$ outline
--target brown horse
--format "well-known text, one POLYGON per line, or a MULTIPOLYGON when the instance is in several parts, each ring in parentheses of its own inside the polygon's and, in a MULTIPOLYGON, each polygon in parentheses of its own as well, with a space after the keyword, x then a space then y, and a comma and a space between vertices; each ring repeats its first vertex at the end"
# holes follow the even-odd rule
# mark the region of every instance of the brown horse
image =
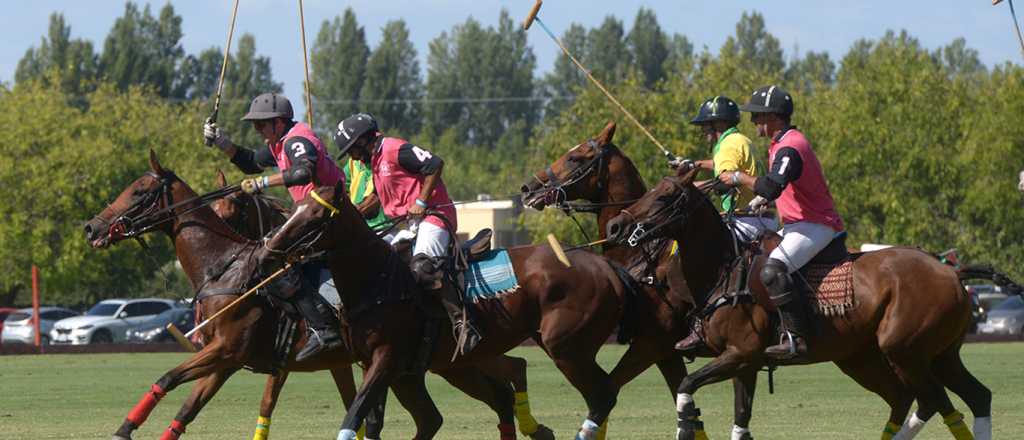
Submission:
MULTIPOLYGON (((909 248, 892 248, 859 255, 853 260, 853 306, 843 314, 818 318, 809 341, 812 347, 810 362, 832 361, 863 386, 881 395, 891 406, 890 418, 881 438, 894 438, 915 397, 919 404, 918 417, 939 412, 956 439, 972 438, 961 414, 954 409, 943 386, 960 395, 975 415, 975 432, 979 438, 990 439, 990 391, 967 371, 958 354, 970 318, 969 301, 953 270, 923 251, 909 248)), ((619 241, 629 236, 635 241, 664 235, 682 242, 679 262, 700 310, 736 293, 731 289, 742 290, 728 281, 739 279, 731 234, 705 194, 692 185, 695 169, 682 177, 666 177, 656 187, 608 224, 608 237, 619 241)), ((731 307, 711 308, 705 320, 709 344, 722 354, 682 381, 678 398, 680 427, 677 439, 694 439, 693 426, 698 417, 692 396, 701 386, 727 379, 764 365, 763 349, 775 342, 769 311, 757 301, 733 300, 731 307)), ((908 425, 898 438, 909 438, 921 428, 908 425)), ((755 275, 749 288, 757 293, 765 290, 755 275)))
MULTIPOLYGON (((283 224, 290 213, 278 200, 262 195, 252 195, 241 192, 235 192, 215 201, 210 205, 216 214, 243 236, 255 240, 260 240, 268 232, 283 224)), ((510 383, 516 393, 516 404, 515 411, 521 433, 535 439, 554 438, 550 429, 536 421, 532 415, 528 396, 527 363, 525 359, 504 355, 487 362, 485 368, 489 376, 510 383)), ((260 409, 260 422, 257 427, 258 435, 262 425, 269 426, 278 397, 288 377, 288 370, 282 370, 268 377, 260 409)), ((329 369, 347 409, 354 398, 356 391, 352 376, 351 364, 329 369)), ((374 410, 367 424, 366 438, 378 439, 383 428, 383 402, 381 407, 374 410)), ((217 183, 220 188, 227 187, 227 181, 223 173, 218 170, 217 183)), ((266 436, 258 438, 265 440, 266 436)))
MULTIPOLYGON (((313 252, 328 250, 328 264, 343 296, 342 303, 348 312, 342 332, 352 344, 353 355, 370 366, 353 407, 345 417, 338 439, 351 439, 367 413, 367 402, 377 401, 388 385, 402 384, 417 392, 399 397, 407 407, 416 406, 422 410, 412 412, 417 425, 416 439, 433 438, 442 421, 423 383, 423 375, 409 369, 420 352, 424 323, 440 312, 435 302, 420 296, 407 266, 401 263, 394 250, 372 233, 340 188, 321 187, 315 190, 323 204, 314 196, 298 204, 292 217, 266 245, 259 258, 274 262, 282 257, 280 250, 299 247, 313 252)), ((480 327, 486 338, 471 352, 451 360, 456 349, 446 318, 426 367, 438 373, 472 364, 510 350, 530 337, 539 343, 572 385, 583 395, 588 407, 588 416, 577 438, 596 439, 598 429, 616 403, 617 389, 594 358, 619 321, 630 293, 622 275, 607 260, 589 253, 573 253, 570 268, 563 266, 548 246, 524 246, 508 250, 519 288, 499 298, 480 302, 476 310, 480 327)), ((476 382, 479 378, 462 377, 476 382)))
MULTIPOLYGON (((652 365, 657 364, 673 397, 686 372, 682 358, 674 350, 674 343, 688 334, 690 328, 684 317, 694 307, 688 289, 672 259, 664 240, 651 247, 662 251, 649 256, 641 249, 610 242, 603 245, 603 255, 619 264, 636 269, 629 271, 642 279, 648 279, 634 309, 626 319, 635 323, 636 333, 629 348, 610 374, 616 386, 623 386, 652 365), (674 274, 676 282, 670 282, 669 276, 674 274)), ((575 211, 597 214, 600 238, 606 238, 606 224, 625 207, 642 197, 648 191, 634 163, 612 142, 617 125, 610 121, 599 135, 570 149, 541 172, 536 173, 522 188, 524 205, 540 210, 551 204, 568 212, 575 211), (572 203, 580 199, 586 203, 572 203)), ((740 435, 740 439, 751 439, 748 429, 758 371, 750 371, 734 379, 735 406, 734 425, 748 431, 740 435)))
MULTIPOLYGON (((235 232, 195 195, 187 185, 171 172, 163 169, 152 152, 150 162, 151 170, 128 186, 113 203, 85 225, 86 237, 95 248, 103 248, 121 240, 155 230, 163 231, 172 238, 178 258, 196 291, 201 292, 197 304, 203 312, 211 315, 238 297, 242 286, 248 282, 254 267, 251 258, 259 243, 246 240, 235 232)), ((206 343, 200 352, 162 376, 141 399, 115 434, 114 440, 131 439, 131 433, 143 423, 157 403, 166 393, 185 382, 199 380, 165 434, 166 438, 177 438, 220 387, 233 373, 244 367, 266 372, 277 371, 273 342, 278 327, 279 313, 259 296, 239 304, 233 310, 201 331, 206 343)), ((334 350, 300 363, 294 361, 293 355, 306 342, 301 335, 292 345, 292 359, 287 365, 288 371, 314 371, 347 367, 354 361, 346 350, 334 350)), ((336 383, 343 383, 346 378, 335 376, 336 383)), ((499 405, 493 401, 486 401, 493 409, 499 405)), ((347 373, 347 381, 351 382, 350 368, 347 373)), ((305 335, 299 323, 298 334, 305 335)), ((278 385, 273 393, 281 391, 278 385)), ((405 392, 396 387, 396 393, 405 392)))

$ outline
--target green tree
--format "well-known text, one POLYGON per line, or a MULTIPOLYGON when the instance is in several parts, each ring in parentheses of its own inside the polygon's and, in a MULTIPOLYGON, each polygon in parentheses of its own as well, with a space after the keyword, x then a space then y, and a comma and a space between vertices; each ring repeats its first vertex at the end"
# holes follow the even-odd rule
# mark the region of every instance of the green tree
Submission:
MULTIPOLYGON (((386 129, 405 136, 409 136, 419 131, 421 126, 420 100, 423 96, 423 88, 416 50, 409 38, 409 32, 403 20, 395 20, 387 23, 383 29, 381 41, 369 57, 366 67, 366 80, 360 93, 363 111, 370 111, 386 129)), ((346 115, 336 115, 339 120, 346 115)))
POLYGON ((961 37, 954 40, 949 44, 935 51, 934 56, 939 59, 952 76, 969 76, 985 72, 986 68, 980 60, 978 51, 974 49, 967 47, 965 39, 961 37))
MULTIPOLYGON (((552 71, 548 73, 542 81, 544 96, 550 99, 544 109, 545 117, 552 117, 571 105, 578 88, 587 86, 588 81, 585 76, 565 53, 559 55, 554 64, 552 71)), ((581 25, 574 23, 562 34, 561 40, 568 50, 577 57, 584 56, 587 46, 587 30, 581 25)))
POLYGON ((311 51, 312 79, 311 92, 315 99, 317 126, 322 127, 332 126, 341 119, 361 110, 359 103, 360 96, 366 77, 366 66, 370 51, 366 41, 364 28, 358 25, 355 15, 351 8, 346 8, 342 17, 336 17, 331 21, 324 20, 311 51))
POLYGON ((625 39, 625 33, 622 21, 612 16, 607 16, 599 27, 590 29, 588 33, 586 54, 583 63, 591 72, 594 76, 603 82, 618 82, 623 80, 628 74, 633 61, 633 57, 625 39))
POLYGON ((667 36, 662 30, 653 10, 641 7, 638 12, 631 30, 626 39, 637 69, 640 71, 644 86, 650 88, 665 77, 665 63, 669 56, 670 50, 667 36))
POLYGON ((787 67, 784 75, 785 81, 794 91, 809 92, 816 87, 827 87, 833 85, 835 74, 835 64, 826 52, 816 52, 810 51, 802 58, 794 58, 787 67))
POLYGON ((686 71, 693 62, 694 54, 694 49, 693 45, 686 36, 679 34, 675 34, 669 43, 669 47, 668 55, 665 61, 665 68, 666 73, 677 73, 686 71))
POLYGON ((748 14, 744 12, 736 26, 736 35, 728 38, 720 50, 721 58, 737 58, 741 60, 744 68, 773 73, 782 71, 785 65, 779 40, 767 31, 764 18, 758 11, 748 14))
POLYGON ((52 69, 57 72, 56 78, 61 89, 73 98, 88 91, 94 81, 97 70, 97 59, 91 42, 79 39, 70 39, 71 29, 65 22, 63 15, 59 13, 50 14, 47 36, 42 39, 38 48, 29 48, 21 60, 19 60, 15 74, 15 81, 19 83, 40 79, 45 80, 51 78, 47 75, 52 69))
POLYGON ((172 96, 172 92, 181 88, 176 85, 178 79, 177 68, 184 56, 180 41, 182 36, 181 17, 175 14, 173 7, 169 3, 161 9, 159 18, 152 17, 148 4, 141 12, 133 2, 127 2, 124 15, 118 18, 105 41, 103 51, 99 59, 100 75, 123 90, 132 85, 144 85, 155 88, 159 96, 180 98, 180 96, 172 96))

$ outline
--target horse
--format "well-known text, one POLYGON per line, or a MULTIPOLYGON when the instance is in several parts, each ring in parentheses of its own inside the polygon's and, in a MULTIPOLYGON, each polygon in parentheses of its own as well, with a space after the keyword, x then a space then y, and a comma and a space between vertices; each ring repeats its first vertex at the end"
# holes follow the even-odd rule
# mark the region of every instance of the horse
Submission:
MULTIPOLYGON (((199 294, 195 304, 210 315, 233 301, 251 275, 253 253, 261 244, 246 239, 233 230, 180 179, 171 171, 164 169, 151 150, 150 170, 123 190, 116 200, 84 225, 86 238, 94 248, 104 248, 124 239, 138 237, 149 231, 161 230, 173 240, 177 256, 193 287, 199 294)), ((113 436, 114 440, 130 440, 132 432, 142 425, 161 398, 182 383, 199 380, 164 435, 168 439, 177 439, 202 408, 232 374, 243 367, 270 373, 283 370, 276 366, 274 347, 256 341, 273 341, 278 324, 278 314, 266 300, 253 299, 240 303, 232 312, 203 328, 201 333, 206 342, 201 350, 186 361, 164 374, 139 401, 113 436)), ((354 362, 349 352, 339 348, 300 363, 293 360, 294 353, 306 342, 301 322, 296 330, 301 335, 293 341, 288 371, 313 371, 342 368, 354 362)), ((488 401, 492 408, 498 404, 488 401)), ((278 385, 273 393, 281 391, 278 385)))
MULTIPOLYGON (((690 328, 684 317, 693 307, 685 282, 670 282, 679 278, 665 239, 651 247, 659 251, 647 256, 641 249, 605 242, 601 254, 623 266, 637 266, 636 274, 651 280, 640 293, 640 304, 627 319, 635 323, 637 330, 630 347, 610 373, 615 386, 623 386, 653 364, 657 364, 673 397, 686 372, 685 364, 674 349, 674 343, 688 334, 690 328)), ((540 210, 551 204, 569 213, 576 211, 597 214, 600 239, 606 239, 606 224, 625 207, 642 197, 648 191, 634 163, 612 142, 617 125, 610 120, 597 136, 571 148, 542 171, 534 174, 521 188, 524 205, 540 210), (580 200, 586 203, 572 203, 580 200)), ((735 409, 734 424, 740 433, 736 440, 750 439, 749 426, 758 371, 750 371, 734 380, 735 409)))
MULTIPOLYGON (((965 400, 975 417, 974 434, 979 439, 991 439, 991 392, 964 367, 959 353, 970 319, 970 302, 954 270, 920 249, 896 247, 847 257, 852 261, 853 302, 846 312, 816 319, 815 330, 808 338, 812 350, 803 362, 832 362, 866 388, 882 396, 890 406, 890 416, 881 438, 911 439, 933 413, 939 412, 956 440, 974 438, 964 422, 963 415, 954 409, 944 388, 948 388, 965 400), (916 397, 919 406, 916 415, 901 428, 901 424, 916 397)), ((699 308, 706 311, 707 342, 721 355, 684 379, 678 390, 679 429, 677 439, 693 439, 698 414, 693 395, 699 388, 764 366, 763 350, 775 340, 766 293, 757 275, 750 276, 748 286, 733 286, 731 280, 743 279, 730 232, 706 195, 693 185, 696 169, 679 176, 665 177, 657 186, 607 224, 609 239, 637 242, 654 237, 669 237, 683 242, 679 262, 699 308), (731 290, 749 288, 758 300, 731 290), (733 307, 715 307, 723 302, 733 307)), ((764 257, 755 259, 750 273, 755 274, 764 257)), ((761 252, 770 251, 770 243, 761 252)))
MULTIPOLYGON (((244 237, 254 240, 260 240, 270 231, 282 225, 291 213, 279 200, 264 195, 235 192, 215 201, 210 205, 216 214, 244 237)), ((525 359, 503 355, 485 363, 488 376, 509 382, 517 394, 515 410, 520 432, 534 439, 554 438, 550 428, 538 423, 532 414, 528 396, 527 363, 525 359)), ((275 375, 269 375, 260 408, 260 424, 268 426, 279 395, 288 377, 288 371, 282 370, 275 375)), ((352 376, 351 365, 343 365, 329 370, 341 394, 346 408, 351 404, 356 392, 352 376)), ((375 408, 367 425, 366 434, 368 438, 379 438, 383 427, 383 402, 380 408, 375 408)), ((221 188, 228 187, 224 173, 218 170, 216 184, 221 188)))
MULTIPOLYGON (((573 253, 569 267, 564 266, 549 246, 522 246, 506 250, 518 286, 495 298, 480 301, 475 309, 478 327, 486 337, 473 351, 453 357, 457 345, 437 301, 421 297, 411 272, 392 248, 372 233, 340 187, 320 187, 295 207, 295 213, 266 244, 257 257, 271 268, 301 252, 327 252, 328 265, 342 293, 343 308, 347 311, 342 329, 354 355, 368 366, 363 385, 342 424, 338 439, 352 439, 368 408, 367 403, 376 401, 388 385, 402 384, 415 392, 399 397, 407 407, 418 406, 413 413, 417 430, 415 439, 433 438, 443 421, 423 383, 422 370, 409 368, 424 350, 429 357, 423 363, 429 371, 439 372, 474 364, 514 348, 529 338, 537 342, 587 403, 588 415, 577 435, 577 439, 598 439, 600 428, 617 401, 617 389, 606 372, 596 363, 596 354, 618 324, 631 294, 628 277, 603 257, 588 253, 573 253), (442 327, 435 348, 421 346, 425 323, 440 320, 442 327)), ((490 392, 502 394, 501 388, 492 387, 490 392)))

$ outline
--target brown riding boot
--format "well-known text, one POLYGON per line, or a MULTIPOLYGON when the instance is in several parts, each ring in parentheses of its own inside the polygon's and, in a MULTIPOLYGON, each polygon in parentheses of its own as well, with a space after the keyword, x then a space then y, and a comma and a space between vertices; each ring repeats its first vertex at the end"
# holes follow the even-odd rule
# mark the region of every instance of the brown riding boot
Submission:
POLYGON ((440 297, 442 303, 451 320, 454 338, 456 342, 456 353, 464 355, 469 352, 482 340, 482 336, 478 330, 472 325, 463 307, 462 300, 458 290, 448 282, 444 282, 442 288, 435 291, 440 297))
POLYGON ((705 344, 703 327, 701 321, 697 320, 691 329, 690 333, 683 339, 676 343, 674 348, 679 351, 686 357, 692 360, 696 357, 701 356, 707 356, 711 354, 709 347, 705 344))
POLYGON ((807 343, 803 335, 807 334, 810 328, 805 309, 799 301, 791 301, 779 307, 782 320, 782 331, 780 337, 781 341, 779 344, 767 347, 764 353, 767 358, 783 361, 790 361, 795 359, 806 358, 808 351, 807 343))

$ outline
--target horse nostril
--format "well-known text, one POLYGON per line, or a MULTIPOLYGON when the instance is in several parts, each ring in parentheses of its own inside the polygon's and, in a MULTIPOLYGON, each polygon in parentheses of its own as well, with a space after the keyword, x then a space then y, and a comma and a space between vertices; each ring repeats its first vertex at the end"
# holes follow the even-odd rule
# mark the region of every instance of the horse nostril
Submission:
POLYGON ((614 238, 618 236, 621 231, 621 227, 619 223, 617 222, 613 222, 615 223, 610 223, 608 226, 608 237, 610 238, 614 238))
POLYGON ((524 193, 528 193, 532 190, 528 187, 530 186, 525 184, 521 186, 521 192, 524 193))
POLYGON ((84 227, 84 232, 86 236, 86 238, 91 239, 93 235, 93 229, 91 225, 87 223, 84 227))

